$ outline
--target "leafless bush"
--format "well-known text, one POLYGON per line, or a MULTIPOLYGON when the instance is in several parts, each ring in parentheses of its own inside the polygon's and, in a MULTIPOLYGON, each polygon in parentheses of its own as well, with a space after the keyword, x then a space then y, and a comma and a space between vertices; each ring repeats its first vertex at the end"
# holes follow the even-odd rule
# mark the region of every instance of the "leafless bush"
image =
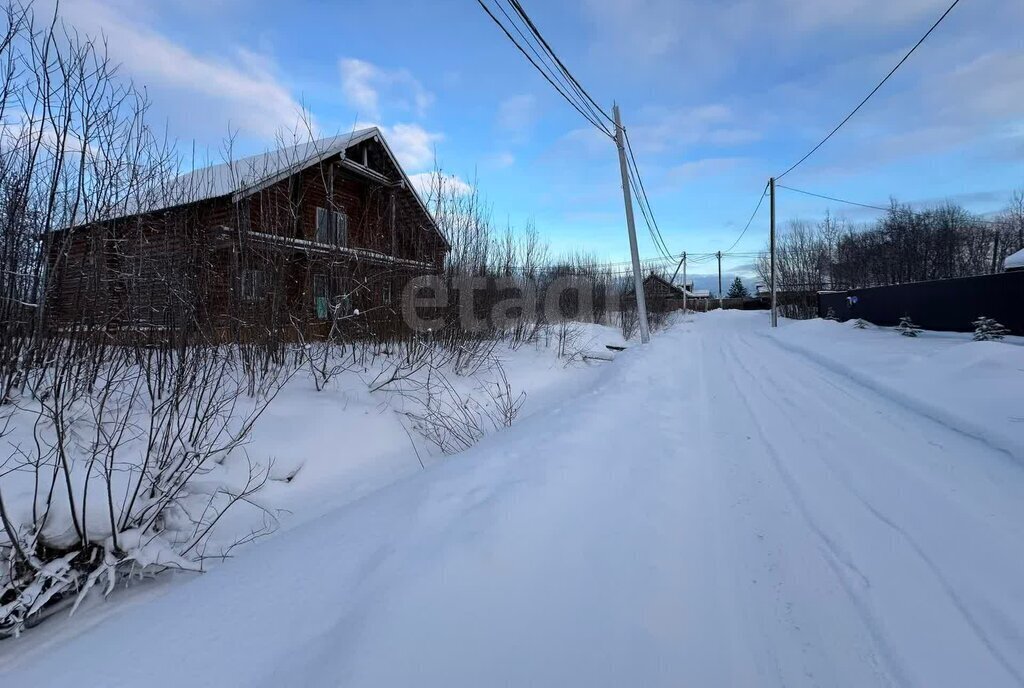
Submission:
POLYGON ((476 395, 460 392, 441 368, 429 367, 420 385, 403 389, 400 393, 407 403, 407 408, 403 413, 415 431, 445 454, 458 453, 474 445, 490 431, 512 425, 525 399, 525 393, 514 393, 501 364, 496 361, 493 370, 496 374, 493 379, 479 381, 476 395))
POLYGON ((281 367, 258 379, 254 397, 248 394, 252 381, 235 352, 223 347, 190 347, 174 355, 156 356, 144 348, 125 348, 107 352, 91 387, 79 386, 74 366, 61 367, 41 376, 36 395, 25 400, 18 411, 35 418, 30 437, 12 443, 13 450, 2 465, 5 472, 26 475, 32 491, 31 508, 14 515, 6 507, 0 553, 8 565, 0 577, 0 633, 18 633, 50 604, 69 598, 80 599, 104 579, 107 589, 134 571, 173 568, 198 570, 207 556, 208 536, 227 510, 240 501, 248 502, 268 477, 269 466, 252 465, 239 452, 257 420, 289 376, 281 367), (246 464, 241 479, 224 465, 228 459, 246 464))
MULTIPOLYGON (((982 219, 951 203, 919 211, 893 201, 887 214, 870 226, 858 227, 830 216, 815 225, 796 220, 780 235, 776 252, 776 284, 782 298, 781 311, 790 317, 815 317, 817 310, 815 292, 819 290, 857 288, 985 274, 999 270, 1006 256, 1024 246, 1024 191, 1013 194, 1008 207, 993 220, 982 219)), ((762 256, 757 263, 758 276, 766 284, 771 280, 768 257, 762 256)))

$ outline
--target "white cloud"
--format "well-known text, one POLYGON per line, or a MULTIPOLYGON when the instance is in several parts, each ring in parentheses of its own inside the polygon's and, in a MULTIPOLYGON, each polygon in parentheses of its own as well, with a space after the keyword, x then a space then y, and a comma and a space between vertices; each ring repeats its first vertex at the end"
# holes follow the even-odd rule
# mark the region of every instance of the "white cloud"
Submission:
POLYGON ((713 157, 687 162, 676 166, 668 170, 668 177, 677 180, 688 181, 720 175, 735 168, 746 160, 745 158, 733 157, 713 157))
POLYGON ((580 153, 590 156, 615 155, 614 143, 602 132, 591 126, 587 126, 571 130, 560 138, 554 145, 554 152, 559 155, 563 152, 580 153))
POLYGON ((761 134, 753 128, 739 124, 740 119, 731 108, 721 104, 708 104, 692 107, 669 108, 663 107, 647 107, 637 113, 636 122, 628 129, 635 147, 648 153, 661 153, 676 150, 680 147, 694 145, 707 145, 725 147, 737 146, 754 142, 761 138, 761 134))
POLYGON ((172 40, 149 26, 145 8, 132 5, 112 5, 96 0, 71 0, 61 4, 61 15, 81 32, 106 35, 111 55, 136 82, 149 87, 154 98, 166 103, 187 128, 187 136, 198 135, 197 129, 206 128, 210 131, 225 131, 229 124, 247 133, 267 138, 281 129, 295 127, 302 110, 288 89, 274 74, 273 61, 243 48, 229 48, 229 55, 201 55, 172 40))
POLYGON ((434 160, 434 146, 445 137, 440 133, 428 131, 418 124, 401 123, 392 125, 379 125, 389 145, 403 167, 408 170, 422 169, 431 165, 434 160))
POLYGON ((411 113, 417 116, 423 116, 434 100, 434 96, 410 73, 404 69, 389 70, 360 59, 352 58, 344 58, 339 61, 343 92, 349 104, 358 111, 359 116, 371 119, 381 119, 381 100, 385 100, 388 109, 411 113))
POLYGON ((502 151, 491 156, 485 159, 486 164, 491 167, 497 169, 504 169, 513 166, 516 161, 515 155, 507 151, 502 151))
POLYGON ((425 199, 429 197, 440 188, 456 195, 467 195, 473 191, 473 186, 456 175, 433 171, 410 175, 409 179, 420 196, 425 199))
POLYGON ((518 143, 528 138, 537 119, 538 113, 537 100, 535 96, 528 94, 523 94, 507 98, 499 104, 496 123, 499 129, 518 143))
POLYGON ((684 3, 674 0, 584 0, 584 10, 603 36, 610 39, 617 34, 617 39, 606 42, 613 46, 618 45, 617 52, 628 52, 639 58, 657 58, 665 55, 679 44, 684 35, 686 25, 681 21, 685 15, 684 3))
POLYGON ((798 30, 814 30, 833 27, 841 27, 848 31, 851 26, 880 25, 891 27, 904 24, 927 15, 938 16, 948 4, 947 0, 899 0, 895 2, 888 0, 783 0, 781 6, 773 9, 788 18, 788 24, 798 30))

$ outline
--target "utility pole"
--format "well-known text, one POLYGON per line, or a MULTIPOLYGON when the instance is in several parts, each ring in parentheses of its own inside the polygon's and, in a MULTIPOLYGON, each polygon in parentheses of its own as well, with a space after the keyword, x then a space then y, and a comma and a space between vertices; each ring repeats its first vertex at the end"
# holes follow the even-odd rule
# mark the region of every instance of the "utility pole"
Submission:
POLYGON ((687 273, 687 255, 684 250, 682 259, 683 265, 684 289, 683 302, 684 318, 687 313, 687 296, 688 292, 687 273))
POLYGON ((616 128, 615 135, 615 140, 618 151, 627 225, 630 243, 631 257, 634 280, 634 288, 637 305, 640 335, 642 343, 648 343, 650 338, 646 304, 637 243, 627 161, 623 138, 623 129, 621 122, 619 109, 617 103, 613 105, 614 122, 616 128))
POLYGON ((718 291, 717 295, 719 302, 719 309, 722 305, 721 303, 722 297, 722 286, 721 263, 721 258, 722 256, 721 251, 718 251, 716 255, 717 255, 718 265, 718 291))
POLYGON ((771 177, 769 181, 770 191, 770 285, 769 285, 771 296, 771 327, 777 327, 776 291, 776 239, 775 216, 775 178, 771 177))
MULTIPOLYGON (((684 258, 682 256, 681 258, 669 282, 669 283, 674 285, 674 281, 683 265, 684 258)), ((685 251, 684 253, 683 255, 685 255, 685 251)))

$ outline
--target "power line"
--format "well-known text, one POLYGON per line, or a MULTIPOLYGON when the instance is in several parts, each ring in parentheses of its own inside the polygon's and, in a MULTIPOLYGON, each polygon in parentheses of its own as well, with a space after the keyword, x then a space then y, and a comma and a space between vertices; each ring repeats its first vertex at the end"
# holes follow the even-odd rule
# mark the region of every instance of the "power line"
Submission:
POLYGON ((653 223, 653 230, 649 225, 649 230, 652 230, 652 237, 657 234, 656 246, 660 243, 659 250, 663 252, 667 257, 672 255, 658 226, 645 189, 627 131, 623 129, 624 138, 629 157, 639 185, 639 196, 642 197, 642 205, 646 205, 649 212, 651 223, 653 223))
POLYGON ((642 182, 637 171, 632 167, 627 165, 630 187, 633 191, 634 198, 639 206, 653 244, 664 259, 671 261, 679 259, 671 253, 664 241, 653 217, 653 211, 645 204, 642 192, 642 182))
MULTIPOLYGON (((886 212, 899 208, 898 204, 888 207, 867 204, 822 194, 812 192, 784 185, 778 184, 777 187, 805 195, 850 205, 886 212)), ((972 221, 984 224, 991 224, 996 225, 1001 224, 997 221, 988 220, 978 217, 972 217, 972 221)))
MULTIPOLYGON (((501 0, 493 0, 493 4, 507 21, 503 23, 484 0, 476 0, 481 7, 532 65, 564 99, 592 125, 610 138, 615 137, 605 122, 614 124, 614 120, 586 90, 561 60, 518 0, 506 0, 506 3, 525 26, 525 31, 515 19, 506 10, 501 0), (513 36, 512 29, 518 34, 521 41, 513 36)), ((655 248, 668 258, 672 255, 661 232, 652 208, 627 134, 623 128, 624 137, 629 151, 628 182, 633 191, 655 248)))
POLYGON ((557 80, 564 91, 571 91, 575 96, 574 102, 587 109, 590 114, 589 121, 610 136, 610 132, 603 123, 599 123, 600 113, 594 109, 591 98, 582 88, 571 74, 566 69, 550 49, 545 50, 547 44, 524 11, 519 12, 512 3, 513 10, 527 21, 527 30, 531 33, 532 39, 526 36, 520 26, 506 10, 500 0, 495 0, 497 7, 536 57, 544 64, 549 74, 557 80), (542 48, 538 50, 538 39, 542 48), (560 66, 557 68, 552 60, 560 66))
POLYGON ((596 112, 601 114, 610 123, 614 122, 612 118, 589 94, 563 63, 540 32, 518 0, 510 0, 513 8, 516 12, 525 22, 532 33, 541 43, 546 51, 554 60, 564 74, 575 88, 575 90, 585 98, 596 112))
POLYGON ((751 225, 761 206, 765 197, 767 190, 767 183, 762 193, 754 210, 744 228, 731 246, 727 250, 723 252, 723 255, 727 254, 740 242, 751 225))
POLYGON ((775 176, 776 182, 801 164, 812 155, 858 112, 861 108, 887 81, 904 63, 939 25, 961 0, 955 0, 918 41, 888 73, 836 127, 806 154, 781 174, 775 176))
POLYGON ((856 202, 821 194, 811 192, 779 184, 776 187, 785 189, 809 196, 860 207, 887 212, 892 209, 889 207, 884 207, 856 202))
MULTIPOLYGON (((609 129, 593 116, 584 111, 580 104, 573 100, 566 91, 555 82, 545 69, 541 67, 527 51, 515 38, 509 30, 491 10, 483 0, 476 0, 481 7, 531 64, 566 101, 583 117, 600 131, 611 138, 613 136, 609 129)), ((498 8, 504 13, 499 3, 498 8)), ((505 16, 511 20, 505 12, 505 16)))

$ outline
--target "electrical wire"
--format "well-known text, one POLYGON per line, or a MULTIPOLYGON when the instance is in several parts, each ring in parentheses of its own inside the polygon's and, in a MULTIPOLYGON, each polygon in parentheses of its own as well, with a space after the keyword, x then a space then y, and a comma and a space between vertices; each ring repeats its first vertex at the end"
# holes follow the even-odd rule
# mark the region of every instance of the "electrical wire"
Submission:
MULTIPOLYGON (((608 124, 614 125, 614 120, 587 91, 559 57, 518 0, 504 0, 519 19, 519 23, 509 14, 501 0, 493 0, 493 4, 506 20, 501 21, 485 0, 477 0, 479 5, 532 65, 564 99, 592 125, 610 138, 615 138, 608 124), (512 31, 518 34, 520 40, 516 39, 512 31), (525 25, 525 30, 521 27, 520 22, 525 25)), ((628 180, 655 248, 665 257, 672 256, 655 216, 627 134, 623 128, 624 139, 630 156, 627 160, 628 180)))
POLYGON ((744 228, 736 239, 728 249, 722 254, 724 255, 730 252, 741 240, 751 225, 759 210, 768 191, 768 186, 767 183, 762 193, 754 210, 744 228))
POLYGON ((775 177, 776 181, 783 178, 810 157, 850 120, 905 62, 951 12, 961 0, 953 0, 953 2, 928 30, 889 72, 832 131, 799 160, 783 172, 775 177))
POLYGON ((809 196, 860 207, 888 212, 892 208, 878 206, 856 202, 830 196, 807 191, 784 185, 776 184, 777 187, 785 189, 809 196))
POLYGON ((645 189, 627 131, 623 128, 623 137, 625 142, 625 146, 629 156, 627 163, 631 163, 632 169, 635 173, 642 198, 643 205, 646 205, 653 225, 653 234, 657 234, 656 245, 660 244, 660 251, 667 256, 673 255, 669 249, 658 226, 645 189))
POLYGON ((506 10, 500 0, 495 0, 497 7, 536 57, 545 67, 550 75, 559 82, 561 92, 566 96, 566 91, 572 91, 575 95, 574 101, 578 107, 587 109, 590 114, 588 120, 600 129, 607 135, 612 136, 611 131, 600 121, 600 113, 596 111, 591 103, 592 99, 578 84, 574 77, 562 66, 560 70, 551 60, 561 63, 550 50, 545 51, 543 47, 538 51, 537 39, 541 42, 542 46, 547 46, 546 42, 535 29, 527 17, 529 24, 528 28, 533 39, 527 37, 520 26, 506 10))
POLYGON ((483 0, 476 0, 480 6, 531 64, 566 101, 582 116, 596 128, 610 138, 614 138, 610 130, 599 121, 589 114, 563 90, 541 66, 534 60, 523 46, 519 43, 508 29, 491 10, 483 0))
POLYGON ((590 104, 591 111, 601 115, 610 123, 614 123, 613 119, 588 93, 556 54, 524 9, 518 0, 510 0, 511 5, 516 13, 521 17, 531 32, 540 42, 546 51, 553 59, 562 72, 573 86, 578 94, 585 98, 590 104))
MULTIPOLYGON (((805 195, 854 206, 886 212, 888 212, 894 209, 898 209, 899 205, 886 207, 862 203, 832 196, 812 192, 780 184, 776 184, 777 187, 805 195)), ((1001 223, 998 222, 976 217, 971 219, 977 223, 997 225, 1001 223)))

